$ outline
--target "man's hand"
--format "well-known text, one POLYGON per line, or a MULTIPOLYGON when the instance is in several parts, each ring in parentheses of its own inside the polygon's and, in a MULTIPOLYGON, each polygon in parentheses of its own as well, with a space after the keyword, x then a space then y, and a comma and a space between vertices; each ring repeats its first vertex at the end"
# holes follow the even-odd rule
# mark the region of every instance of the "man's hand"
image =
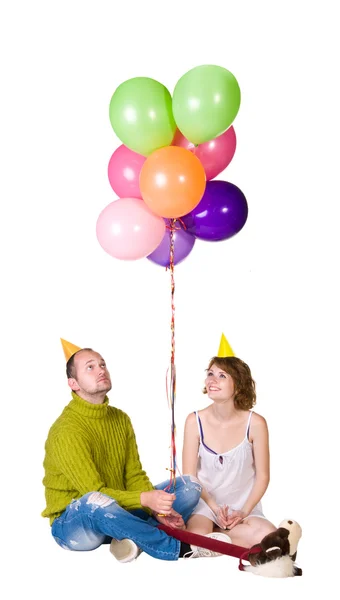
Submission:
POLYGON ((142 492, 140 496, 140 501, 142 506, 149 508, 156 513, 160 513, 163 515, 169 515, 172 508, 172 505, 176 498, 175 494, 171 494, 162 490, 150 490, 152 491, 142 492))
POLYGON ((173 509, 172 508, 168 516, 162 516, 158 514, 154 513, 153 514, 154 517, 157 521, 174 529, 186 529, 186 527, 183 519, 182 516, 173 509))

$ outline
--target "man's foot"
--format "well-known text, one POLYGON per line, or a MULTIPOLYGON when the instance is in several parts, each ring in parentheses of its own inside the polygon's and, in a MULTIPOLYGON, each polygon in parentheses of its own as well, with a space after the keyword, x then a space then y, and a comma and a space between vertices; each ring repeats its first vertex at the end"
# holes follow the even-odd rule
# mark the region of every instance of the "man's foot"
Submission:
POLYGON ((119 562, 124 563, 130 562, 137 558, 141 551, 138 547, 132 540, 126 538, 121 540, 112 539, 110 546, 110 551, 113 555, 119 562))
MULTIPOLYGON (((186 558, 210 557, 222 556, 222 554, 208 549, 191 545, 192 552, 188 553, 183 557, 186 558)), ((218 532, 214 532, 205 535, 204 537, 207 537, 228 543, 232 543, 231 538, 227 535, 223 533, 218 532)))

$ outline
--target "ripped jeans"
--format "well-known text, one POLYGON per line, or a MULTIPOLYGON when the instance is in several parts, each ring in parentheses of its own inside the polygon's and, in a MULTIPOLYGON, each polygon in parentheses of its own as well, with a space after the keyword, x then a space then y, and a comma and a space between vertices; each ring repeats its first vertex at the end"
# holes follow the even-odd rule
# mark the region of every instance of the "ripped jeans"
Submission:
MULTIPOLYGON (((57 543, 64 549, 79 551, 94 550, 104 543, 109 543, 113 537, 118 540, 126 538, 133 540, 137 546, 153 557, 164 560, 178 560, 180 548, 180 542, 157 528, 158 522, 142 509, 127 511, 117 504, 113 498, 97 492, 91 492, 70 503, 63 513, 52 522, 52 534, 57 543)), ((188 520, 200 497, 201 491, 201 485, 193 478, 186 476, 176 478, 176 499, 172 507, 183 517, 184 523, 188 520)), ((170 482, 166 481, 154 487, 157 489, 164 489, 170 482)))

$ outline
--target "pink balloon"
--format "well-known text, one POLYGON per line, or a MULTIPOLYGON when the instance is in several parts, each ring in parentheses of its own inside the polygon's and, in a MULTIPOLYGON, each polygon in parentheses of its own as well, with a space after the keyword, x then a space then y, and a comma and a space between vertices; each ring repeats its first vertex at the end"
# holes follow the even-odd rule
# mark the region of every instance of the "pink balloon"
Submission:
POLYGON ((135 260, 146 257, 156 249, 162 240, 165 233, 166 228, 164 219, 152 213, 143 200, 134 198, 120 198, 108 205, 100 214, 97 221, 96 230, 97 239, 104 250, 113 257, 123 260, 135 260))
POLYGON ((171 145, 182 147, 188 150, 193 151, 196 149, 195 144, 191 142, 186 138, 184 136, 181 132, 177 129, 171 145))
POLYGON ((108 166, 108 176, 110 184, 115 193, 121 198, 130 197, 142 198, 139 187, 139 177, 141 169, 146 159, 147 158, 131 150, 124 145, 121 145, 115 150, 110 159, 108 166))
POLYGON ((192 151, 201 162, 205 171, 207 181, 213 179, 227 167, 231 161, 235 153, 236 147, 236 134, 232 125, 226 132, 214 139, 199 145, 197 147, 191 142, 186 139, 179 130, 177 130, 172 144, 186 149, 192 151))

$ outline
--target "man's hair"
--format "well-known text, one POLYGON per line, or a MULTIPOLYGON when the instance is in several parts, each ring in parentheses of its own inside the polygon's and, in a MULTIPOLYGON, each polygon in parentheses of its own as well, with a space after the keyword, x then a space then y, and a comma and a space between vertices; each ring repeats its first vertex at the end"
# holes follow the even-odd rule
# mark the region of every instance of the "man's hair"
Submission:
POLYGON ((75 378, 76 376, 76 368, 74 363, 74 359, 76 355, 83 351, 93 351, 92 348, 83 348, 74 353, 69 359, 66 364, 66 372, 67 378, 75 378))
MULTIPOLYGON (((209 371, 213 364, 227 373, 232 377, 235 389, 234 402, 235 407, 241 410, 249 410, 256 404, 256 385, 252 377, 250 369, 248 365, 240 359, 236 357, 213 357, 210 361, 207 371, 209 371)), ((207 393, 207 390, 205 386, 202 393, 207 393)))

